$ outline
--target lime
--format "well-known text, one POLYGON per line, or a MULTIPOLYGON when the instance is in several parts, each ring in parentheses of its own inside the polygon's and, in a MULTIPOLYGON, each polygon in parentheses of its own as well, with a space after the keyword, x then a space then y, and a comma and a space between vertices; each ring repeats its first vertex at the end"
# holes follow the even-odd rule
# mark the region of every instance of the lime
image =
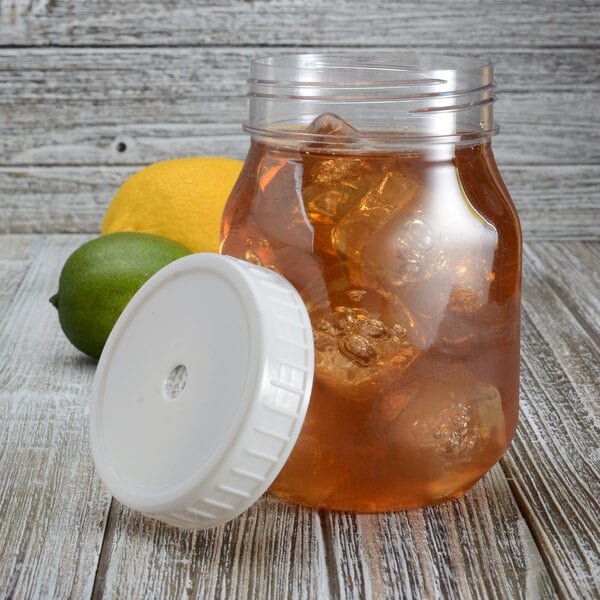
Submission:
POLYGON ((154 274, 169 263, 191 253, 185 246, 161 236, 134 232, 118 232, 96 238, 77 249, 67 260, 60 275, 58 292, 49 300, 57 309, 62 330, 73 345, 92 358, 98 358, 115 323, 128 302, 142 285, 154 274))

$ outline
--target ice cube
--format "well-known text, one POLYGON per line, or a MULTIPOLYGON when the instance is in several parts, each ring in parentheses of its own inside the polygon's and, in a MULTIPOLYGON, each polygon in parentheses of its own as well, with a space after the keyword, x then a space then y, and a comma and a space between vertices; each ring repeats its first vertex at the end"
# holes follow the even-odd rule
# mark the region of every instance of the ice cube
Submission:
POLYGON ((365 263, 371 265, 385 286, 389 286, 397 292, 411 310, 415 321, 414 331, 419 334, 411 340, 421 349, 428 349, 433 343, 446 310, 453 284, 449 264, 453 257, 448 251, 448 245, 444 233, 437 230, 429 223, 421 209, 409 214, 402 213, 394 225, 390 223, 389 232, 397 227, 393 234, 393 241, 387 247, 386 238, 387 231, 381 232, 381 236, 373 240, 365 251, 365 263))
POLYGON ((344 144, 344 147, 351 146, 359 142, 361 136, 360 132, 347 122, 336 114, 330 113, 323 113, 315 118, 307 127, 305 131, 308 147, 323 147, 333 143, 336 148, 340 148, 340 143, 344 144))
POLYGON ((384 170, 376 184, 371 186, 361 199, 349 210, 332 231, 332 243, 339 256, 344 259, 359 261, 363 258, 363 252, 367 244, 371 242, 379 230, 385 226, 398 213, 404 211, 413 200, 418 189, 418 184, 414 178, 400 171, 384 170))
MULTIPOLYGON (((314 228, 315 251, 326 261, 330 257, 329 262, 340 261, 331 244, 332 229, 344 216, 353 207, 357 204, 372 185, 373 174, 365 170, 362 176, 354 179, 347 179, 335 182, 323 183, 323 179, 328 181, 324 176, 320 183, 305 183, 310 179, 305 170, 305 181, 302 192, 306 213, 314 228)), ((306 158, 304 162, 324 162, 333 163, 347 160, 342 158, 317 158, 313 155, 310 159, 306 158)))
MULTIPOLYGON (((433 169, 426 169, 420 177, 422 186, 409 174, 406 178, 405 200, 395 205, 384 197, 384 202, 373 203, 371 194, 354 209, 348 212, 332 233, 337 251, 353 260, 360 260, 377 277, 381 286, 399 295, 415 319, 416 326, 413 331, 420 335, 409 340, 421 349, 429 349, 438 336, 438 330, 451 304, 469 306, 486 301, 489 287, 489 271, 498 239, 496 230, 473 208, 460 185, 452 164, 442 164, 433 169)), ((402 175, 401 169, 391 172, 402 175)))
POLYGON ((422 472, 426 472, 431 480, 430 486, 441 497, 475 480, 488 470, 501 456, 508 444, 507 435, 501 397, 497 388, 489 383, 475 379, 459 366, 454 370, 448 367, 446 376, 433 375, 434 369, 428 370, 424 360, 420 366, 421 378, 407 385, 401 381, 396 389, 389 389, 377 414, 379 421, 375 425, 386 431, 387 439, 403 456, 415 458, 422 472), (390 411, 390 406, 398 406, 396 411, 390 411))
POLYGON ((487 256, 475 255, 472 251, 471 255, 464 256, 457 261, 454 270, 453 285, 443 319, 440 324, 436 344, 442 352, 451 352, 455 355, 472 353, 482 343, 481 336, 482 332, 487 335, 490 330, 490 324, 494 319, 492 314, 494 309, 488 311, 488 296, 493 277, 491 269, 491 258, 487 256))
POLYGON ((496 239, 495 238, 489 248, 473 248, 468 255, 462 257, 456 261, 455 270, 456 274, 452 302, 453 309, 463 312, 470 312, 488 302, 489 289, 493 280, 492 265, 496 239))
POLYGON ((272 152, 264 155, 258 170, 257 182, 254 199, 249 209, 250 214, 256 225, 265 235, 265 237, 280 245, 293 246, 308 252, 312 251, 314 234, 313 228, 308 217, 305 212, 301 189, 302 185, 302 162, 287 155, 272 152))
POLYGON ((309 253, 294 247, 285 247, 276 249, 263 259, 263 266, 272 270, 283 276, 295 286, 297 290, 302 290, 311 282, 320 277, 322 266, 322 262, 318 256, 312 253, 309 253))
POLYGON ((238 257, 252 264, 269 268, 287 278, 298 290, 302 289, 319 276, 322 269, 322 262, 318 256, 291 246, 284 246, 280 240, 274 240, 258 227, 251 217, 247 216, 245 221, 240 221, 230 228, 221 248, 222 253, 238 257))
POLYGON ((247 213, 243 219, 241 214, 231 223, 221 245, 221 253, 242 258, 250 263, 258 265, 262 265, 279 245, 275 245, 273 241, 269 239, 265 233, 257 227, 253 219, 247 213))
POLYGON ((335 115, 331 114, 323 114, 316 118, 306 130, 311 141, 304 146, 302 192, 307 213, 312 221, 316 224, 334 225, 363 197, 373 183, 372 179, 378 175, 373 172, 372 164, 362 156, 348 154, 346 149, 359 143, 361 134, 350 125, 335 115))
POLYGON ((407 309, 396 297, 377 287, 376 281, 356 264, 340 263, 325 272, 300 293, 306 303, 313 327, 316 354, 315 361, 315 380, 344 397, 355 400, 365 400, 373 393, 379 393, 393 380, 409 367, 420 353, 408 342, 407 329, 413 325, 407 309))
POLYGON ((327 188, 345 182, 352 182, 362 177, 365 171, 368 171, 370 165, 362 157, 344 156, 333 156, 329 154, 320 155, 318 154, 310 154, 304 162, 304 175, 303 180, 306 184, 327 188))
POLYGON ((306 491, 310 490, 310 501, 317 505, 326 504, 337 491, 347 478, 347 474, 340 466, 340 456, 339 449, 329 436, 313 432, 313 427, 305 421, 304 428, 293 449, 292 453, 270 489, 275 494, 291 501, 306 502, 306 491), (302 489, 303 494, 298 494, 298 489, 302 489), (305 483, 304 489, 300 486, 305 483))
POLYGON ((431 225, 422 209, 412 209, 405 205, 405 210, 397 210, 364 245, 363 258, 366 264, 370 265, 387 284, 399 288, 415 282, 427 281, 446 267, 448 256, 443 232, 438 230, 431 225))
MULTIPOLYGON (((379 174, 372 172, 372 167, 365 161, 360 161, 360 176, 355 176, 343 178, 341 173, 336 172, 324 174, 319 172, 316 181, 311 179, 310 173, 305 171, 303 190, 303 196, 307 213, 313 221, 334 225, 346 215, 367 193, 372 186, 376 184, 379 174), (326 178, 331 174, 331 179, 326 178), (339 176, 339 181, 334 179, 339 176)), ((310 161, 325 164, 333 164, 333 168, 337 167, 336 163, 344 162, 348 159, 340 158, 317 158, 313 156, 310 161)), ((345 167, 340 167, 341 171, 345 167)))

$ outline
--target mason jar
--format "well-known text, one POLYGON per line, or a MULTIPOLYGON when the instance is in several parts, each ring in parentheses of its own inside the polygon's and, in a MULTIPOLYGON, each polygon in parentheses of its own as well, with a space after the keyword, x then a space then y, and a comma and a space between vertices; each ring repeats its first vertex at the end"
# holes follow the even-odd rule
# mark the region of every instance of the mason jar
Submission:
POLYGON ((246 162, 224 210, 221 252, 279 272, 299 291, 310 317, 315 345, 315 376, 308 412, 293 451, 270 489, 275 495, 307 506, 356 511, 388 511, 422 506, 461 496, 498 461, 509 445, 518 423, 521 235, 518 217, 492 154, 494 86, 492 65, 474 58, 300 54, 258 58, 251 63, 248 121, 243 126, 252 138, 246 162))

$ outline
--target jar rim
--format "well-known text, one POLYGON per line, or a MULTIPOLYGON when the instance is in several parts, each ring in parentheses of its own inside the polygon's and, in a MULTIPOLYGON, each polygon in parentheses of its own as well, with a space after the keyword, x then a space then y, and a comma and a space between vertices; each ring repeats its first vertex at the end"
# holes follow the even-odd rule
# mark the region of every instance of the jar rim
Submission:
POLYGON ((406 140, 424 139, 447 142, 457 137, 466 140, 489 137, 498 131, 492 119, 492 105, 495 99, 492 63, 488 60, 464 56, 376 53, 294 53, 258 56, 251 61, 248 96, 250 101, 249 117, 243 128, 254 136, 280 139, 306 137, 305 130, 319 114, 333 113, 362 132, 381 138, 384 131, 387 138, 406 140))
MULTIPOLYGON (((283 72, 292 68, 296 74, 306 73, 313 75, 319 68, 328 71, 337 70, 341 73, 346 73, 352 77, 347 82, 356 83, 355 72, 359 70, 381 75, 376 80, 388 80, 387 74, 414 73, 434 73, 438 74, 459 72, 478 74, 493 66, 490 60, 473 57, 441 54, 415 54, 369 53, 357 54, 335 53, 296 53, 269 55, 263 55, 253 58, 251 62, 253 72, 267 70, 272 73, 283 72)), ((397 82, 410 84, 411 81, 400 78, 397 82)), ((304 81, 311 82, 308 79, 296 78, 296 82, 304 81)), ((417 79, 414 84, 422 83, 424 79, 417 79)), ((432 77, 436 83, 438 78, 432 77)))

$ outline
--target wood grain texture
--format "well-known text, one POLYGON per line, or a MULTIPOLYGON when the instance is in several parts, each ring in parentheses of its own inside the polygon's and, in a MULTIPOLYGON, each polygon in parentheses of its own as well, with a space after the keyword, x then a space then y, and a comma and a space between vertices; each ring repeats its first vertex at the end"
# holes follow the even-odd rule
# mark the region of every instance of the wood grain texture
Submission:
POLYGON ((64 597, 145 597, 328 598, 327 570, 318 513, 266 497, 232 523, 207 532, 187 532, 159 524, 114 502, 106 525, 110 498, 95 474, 89 453, 87 423, 89 391, 96 363, 83 357, 67 342, 59 328, 57 315, 47 299, 56 289, 59 271, 70 252, 90 237, 81 235, 53 236, 0 235, 0 272, 4 286, 0 297, 2 341, 0 359, 0 596, 19 598, 64 597), (102 546, 105 555, 96 571, 102 546))
POLYGON ((553 585, 526 523, 519 511, 501 469, 498 465, 463 498, 425 509, 377 515, 356 515, 337 513, 325 513, 325 531, 330 542, 338 576, 339 598, 439 598, 460 600, 474 598, 556 598, 553 585))
MULTIPOLYGON (((4 314, 8 308, 15 294, 33 259, 31 254, 35 255, 36 242, 39 237, 34 235, 12 236, 4 236, 0 235, 0 273, 2 274, 0 290, 0 315, 4 314)), ((2 337, 0 337, 0 347, 2 344, 2 337)))
MULTIPOLYGON (((582 326, 581 321, 576 314, 577 310, 569 298, 570 294, 563 286, 562 293, 552 283, 548 273, 549 265, 538 258, 534 250, 526 246, 523 276, 523 297, 522 304, 536 331, 540 333, 552 350, 563 372, 567 373, 570 381, 581 400, 587 403, 590 409, 600 408, 600 348, 597 337, 591 338, 587 328, 582 326)), ((581 274, 586 278, 586 291, 591 296, 600 297, 600 280, 596 266, 596 271, 585 271, 581 274)))
MULTIPOLYGON (((517 507, 501 468, 496 467, 469 494, 457 501, 418 511, 385 515, 353 515, 321 511, 330 581, 329 593, 336 598, 404 597, 419 598, 538 598, 569 597, 592 598, 598 589, 598 528, 596 490, 584 488, 597 479, 592 459, 580 465, 593 449, 598 434, 578 404, 578 394, 562 385, 559 398, 545 395, 545 388, 530 371, 529 360, 536 358, 536 373, 553 358, 553 348, 542 350, 535 341, 524 343, 524 400, 523 415, 515 443, 504 462, 525 518, 517 507), (574 416, 568 416, 568 407, 558 425, 551 415, 557 401, 577 409, 574 416), (539 436, 546 434, 550 438, 539 448, 539 436), (535 542, 527 524, 532 520, 535 542), (539 420, 539 412, 545 413, 546 422, 539 420), (540 556, 536 543, 543 549, 540 556)), ((130 519, 136 540, 115 532, 110 565, 106 577, 113 587, 135 595, 146 589, 158 590, 162 594, 178 594, 185 580, 181 572, 172 571, 172 561, 178 562, 177 545, 165 541, 182 534, 121 509, 113 531, 125 529, 130 519), (156 559, 139 552, 139 530, 158 547, 168 546, 171 551, 159 571, 146 564, 156 559)), ((232 574, 223 571, 223 561, 210 554, 202 556, 201 580, 207 587, 196 590, 197 580, 192 577, 188 586, 205 595, 223 594, 223 590, 211 587, 215 572, 236 597, 253 597, 256 565, 251 565, 241 587, 232 587, 232 574)), ((235 540, 227 553, 226 565, 242 560, 239 550, 256 547, 256 539, 239 543, 245 515, 221 530, 231 527, 235 540)), ((269 591, 266 597, 280 597, 280 581, 267 573, 263 583, 269 591)), ((220 547, 222 531, 201 533, 209 538, 206 548, 220 547)), ((317 529, 312 512, 299 509, 310 525, 309 529, 317 529)), ((274 503, 269 509, 286 510, 289 506, 267 497, 262 501, 274 503)), ((186 556, 196 556, 193 540, 184 544, 186 556)), ((305 597, 306 588, 291 587, 292 597, 305 597)), ((309 544, 321 552, 318 562, 324 570, 322 550, 317 540, 309 544)), ((535 339, 535 332, 526 324, 524 336, 535 339)), ((577 372, 578 363, 567 363, 568 373, 577 372)), ((314 579, 324 589, 323 573, 314 579)), ((314 539, 312 534, 303 533, 303 538, 314 539)), ((525 277, 532 276, 528 266, 525 277)), ((528 252, 527 264, 533 260, 528 252)), ((253 511, 265 508, 259 504, 253 511)))
POLYGON ((600 161, 595 95, 600 86, 600 53, 596 36, 599 2, 551 2, 542 10, 534 3, 505 2, 501 11, 488 2, 463 1, 449 5, 440 1, 397 3, 379 0, 366 9, 357 1, 336 2, 335 8, 319 2, 271 1, 147 4, 142 22, 137 4, 129 2, 2 1, 0 9, 0 165, 17 167, 17 171, 3 173, 0 189, 0 231, 95 231, 104 187, 114 192, 117 175, 104 170, 102 166, 142 165, 169 158, 193 155, 221 155, 243 158, 249 141, 239 126, 247 113, 244 97, 250 57, 267 52, 322 51, 355 52, 357 47, 378 53, 401 52, 448 52, 487 56, 494 60, 500 92, 495 116, 503 131, 495 141, 495 153, 522 213, 528 238, 595 239, 598 231, 590 213, 599 209, 597 166, 600 161), (89 181, 89 171, 25 173, 23 185, 13 185, 25 170, 40 166, 99 168, 89 181), (515 172, 515 188, 508 167, 569 166, 570 170, 515 172), (36 193, 30 183, 39 176, 48 186, 46 195, 36 193), (66 186, 60 181, 63 174, 70 180, 66 186), (519 198, 522 188, 529 197, 519 198))
MULTIPOLYGON (((250 138, 242 132, 241 122, 246 118, 245 101, 241 98, 210 98, 193 101, 189 98, 154 99, 141 95, 137 99, 112 101, 107 98, 103 101, 54 99, 30 103, 12 100, 10 106, 2 109, 0 118, 4 133, 0 141, 0 164, 22 166, 49 165, 110 165, 143 164, 180 156, 220 154, 236 158, 243 158, 250 138)), ((597 131, 591 127, 593 100, 588 93, 548 93, 542 98, 531 95, 503 95, 495 112, 502 131, 494 142, 495 154, 500 166, 557 165, 597 165, 600 160, 597 131), (567 105, 572 112, 564 111, 567 105)))
MULTIPOLYGON (((0 142, 0 165, 141 164, 175 156, 222 153, 236 157, 243 156, 247 143, 241 132, 241 123, 246 117, 245 92, 250 58, 257 53, 256 49, 207 48, 82 48, 0 49, 0 122, 3 132, 0 142), (120 143, 125 143, 126 151, 117 151, 120 143)), ((491 57, 499 63, 496 77, 500 87, 495 119, 502 125, 502 133, 496 140, 496 155, 501 165, 555 164, 598 164, 600 157, 597 136, 594 90, 599 89, 600 53, 585 49, 553 54, 499 51, 491 57)))
POLYGON ((234 521, 210 530, 193 532, 167 526, 115 504, 107 533, 110 543, 106 550, 108 558, 98 574, 94 597, 146 598, 150 596, 158 598, 329 598, 329 585, 320 522, 316 511, 285 503, 267 495, 234 521))
POLYGON ((131 167, 113 168, 102 167, 88 168, 38 168, 9 170, 0 169, 0 207, 0 232, 27 232, 34 229, 38 232, 60 231, 74 233, 83 232, 98 233, 102 218, 110 200, 118 188, 136 169, 131 167))
MULTIPOLYGON (((558 278, 551 263, 544 263, 536 253, 535 246, 526 246, 523 281, 522 388, 521 420, 515 441, 503 461, 511 486, 546 560, 556 587, 563 598, 595 598, 600 592, 600 458, 598 417, 600 409, 600 349, 582 322, 587 317, 578 310, 583 294, 593 307, 600 293, 596 264, 590 269, 583 260, 577 266, 580 281, 585 280, 585 291, 578 290, 579 301, 571 302, 571 292, 564 286, 559 293, 552 281, 558 278)), ((565 247, 573 259, 576 251, 591 245, 556 244, 555 252, 560 253, 565 247)))
MULTIPOLYGON (((8 99, 37 100, 48 91, 50 98, 66 99, 77 98, 83 87, 89 91, 91 99, 114 98, 134 99, 140 91, 152 98, 165 93, 180 99, 233 96, 245 93, 251 59, 264 53, 279 54, 322 52, 353 56, 358 52, 354 45, 340 47, 323 44, 316 46, 233 47, 211 46, 196 48, 192 44, 181 47, 140 47, 59 48, 51 47, 1 48, 1 78, 6 87, 11 82, 14 86, 3 90, 2 97, 8 99), (108 84, 112 80, 121 84, 123 90, 108 84), (78 74, 80 80, 68 82, 78 74)), ((518 92, 583 91, 599 84, 600 75, 594 68, 600 61, 596 47, 579 47, 560 49, 532 49, 525 47, 508 47, 487 43, 480 47, 470 47, 465 55, 493 60, 495 76, 502 92, 518 92)), ((384 58, 416 53, 408 42, 405 47, 391 49, 374 47, 360 50, 384 58)))
MULTIPOLYGON (((586 242, 575 242, 556 244, 549 242, 533 242, 527 245, 530 257, 537 273, 541 274, 543 285, 548 287, 553 291, 555 298, 560 298, 574 316, 596 346, 600 349, 600 245, 586 242)), ((590 216, 596 227, 600 229, 600 210, 590 216)))
POLYGON ((248 2, 182 0, 168 4, 155 0, 144 2, 144 24, 140 27, 140 5, 134 0, 93 0, 88 2, 3 0, 0 6, 0 37, 6 45, 112 45, 179 45, 184 44, 263 45, 297 45, 321 43, 327 39, 343 45, 392 47, 407 43, 416 48, 431 47, 444 48, 484 46, 492 42, 507 47, 568 47, 597 43, 597 31, 600 25, 597 2, 551 0, 542 4, 513 0, 503 1, 501 9, 495 9, 493 1, 459 0, 450 4, 441 0, 410 1, 398 3, 393 0, 373 0, 367 7, 359 0, 344 0, 334 3, 325 3, 318 0, 256 0, 248 2))
POLYGON ((0 592, 6 598, 85 597, 91 593, 110 498, 94 474, 87 439, 88 390, 95 364, 76 354, 60 332, 55 310, 48 302, 48 297, 55 291, 60 267, 73 248, 85 238, 80 236, 39 237, 26 255, 31 238, 3 236, 0 246, 4 263, 20 246, 27 260, 23 265, 24 276, 9 307, 3 312, 1 320, 0 375, 0 592))
POLYGON ((313 511, 282 502, 268 495, 231 523, 207 532, 187 532, 159 524, 114 502, 108 517, 110 498, 93 472, 87 441, 87 404, 94 364, 82 357, 65 341, 47 297, 54 291, 60 267, 70 252, 90 236, 74 235, 0 235, 0 271, 8 293, 0 297, 2 309, 0 363, 0 589, 17 598, 41 597, 356 598, 595 598, 600 592, 598 441, 599 353, 597 347, 600 243, 596 242, 534 242, 526 244, 524 281, 523 386, 521 419, 514 443, 504 459, 462 499, 425 509, 392 514, 364 515, 313 511))
MULTIPOLYGON (((94 166, 70 167, 32 167, 20 168, 0 167, 0 232, 98 232, 107 206, 120 185, 140 167, 136 166, 94 166)), ((600 239, 600 175, 596 166, 556 166, 508 167, 502 169, 503 176, 520 214, 525 239, 600 239)))
POLYGON ((391 598, 557 598, 600 598, 600 187, 597 100, 600 89, 600 0, 530 2, 483 0, 388 0, 323 2, 319 0, 148 0, 142 4, 133 0, 0 0, 0 435, 0 596, 10 598, 391 598), (67 343, 47 298, 55 289, 60 269, 69 252, 98 231, 105 209, 119 185, 142 165, 176 156, 219 155, 243 158, 249 142, 240 125, 246 115, 245 86, 250 58, 261 54, 326 50, 348 52, 457 54, 488 57, 494 62, 499 94, 494 114, 502 132, 494 141, 495 155, 522 219, 525 238, 521 417, 514 443, 501 462, 462 499, 434 507, 394 514, 360 515, 315 511, 283 503, 268 495, 231 523, 207 532, 188 532, 161 525, 112 501, 94 472, 87 441, 87 402, 94 366, 67 343))

